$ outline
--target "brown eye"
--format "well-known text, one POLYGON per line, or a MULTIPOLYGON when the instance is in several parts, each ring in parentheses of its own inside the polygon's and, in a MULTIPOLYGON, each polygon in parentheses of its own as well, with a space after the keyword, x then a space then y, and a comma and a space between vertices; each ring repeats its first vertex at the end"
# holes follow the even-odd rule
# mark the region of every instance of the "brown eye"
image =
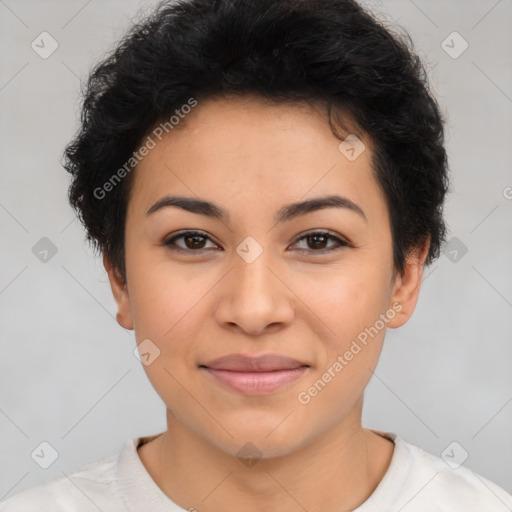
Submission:
POLYGON ((314 249, 324 249, 326 246, 329 239, 330 238, 326 235, 322 234, 313 234, 308 236, 307 238, 309 246, 310 247, 314 249))
POLYGON ((306 241, 307 248, 299 248, 299 252, 326 252, 338 249, 342 247, 349 246, 349 243, 327 232, 311 232, 303 236, 296 241, 295 245, 303 241, 306 241), (328 246, 329 241, 334 241, 334 245, 328 246))
POLYGON ((171 249, 184 252, 200 252, 207 249, 206 245, 210 239, 208 236, 200 232, 192 231, 185 231, 171 237, 171 238, 164 240, 164 245, 169 246, 171 249), (176 242, 180 240, 180 244, 176 242))
POLYGON ((186 235, 182 237, 185 242, 185 244, 188 248, 193 249, 200 249, 204 248, 205 242, 205 237, 198 235, 186 235))

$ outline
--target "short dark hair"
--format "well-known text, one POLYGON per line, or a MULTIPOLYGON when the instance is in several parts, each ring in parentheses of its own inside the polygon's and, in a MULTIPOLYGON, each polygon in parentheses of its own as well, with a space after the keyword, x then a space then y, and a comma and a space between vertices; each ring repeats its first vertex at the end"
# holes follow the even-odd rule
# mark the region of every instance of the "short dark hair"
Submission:
POLYGON ((430 245, 425 264, 429 265, 439 254, 446 230, 442 212, 445 195, 448 189, 447 156, 444 146, 443 119, 437 102, 429 89, 427 74, 408 34, 398 35, 354 0, 180 0, 160 2, 149 16, 132 27, 107 57, 92 70, 85 88, 80 130, 66 148, 64 167, 72 176, 68 199, 86 229, 88 241, 109 257, 126 280, 124 241, 126 211, 134 173, 122 173, 124 179, 112 184, 112 176, 124 166, 149 132, 193 97, 197 101, 222 95, 255 95, 276 102, 309 102, 328 106, 330 128, 335 131, 332 120, 342 111, 355 121, 351 133, 368 134, 374 146, 372 165, 376 178, 385 193, 391 221, 394 270, 403 272, 407 253, 430 238, 430 245), (108 200, 97 193, 110 180, 108 200))

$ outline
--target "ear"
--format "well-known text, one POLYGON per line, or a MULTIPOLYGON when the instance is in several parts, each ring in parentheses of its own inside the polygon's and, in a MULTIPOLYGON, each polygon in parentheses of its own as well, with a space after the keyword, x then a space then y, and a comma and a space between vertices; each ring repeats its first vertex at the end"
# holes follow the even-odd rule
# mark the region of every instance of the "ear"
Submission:
POLYGON ((131 313, 127 284, 123 280, 118 270, 114 268, 110 259, 106 254, 103 254, 103 263, 109 279, 112 293, 117 304, 118 310, 116 317, 117 322, 124 328, 131 330, 133 329, 133 323, 131 313))
POLYGON ((430 244, 430 234, 422 246, 417 247, 410 251, 406 258, 405 268, 403 272, 397 274, 393 288, 390 306, 398 302, 402 306, 399 312, 397 307, 393 308, 397 313, 393 319, 388 322, 388 327, 395 328, 402 326, 408 321, 414 311, 419 295, 425 261, 427 256, 430 244))

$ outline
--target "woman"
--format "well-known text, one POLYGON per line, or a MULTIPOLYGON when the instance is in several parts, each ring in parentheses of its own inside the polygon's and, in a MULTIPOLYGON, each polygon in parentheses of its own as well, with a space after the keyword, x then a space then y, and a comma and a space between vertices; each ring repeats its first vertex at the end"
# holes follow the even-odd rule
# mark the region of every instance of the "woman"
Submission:
POLYGON ((0 510, 205 511, 334 511, 434 510, 494 511, 511 509, 512 497, 496 485, 462 466, 455 468, 392 433, 363 428, 361 419, 364 391, 377 364, 387 328, 398 328, 409 320, 417 303, 424 267, 437 258, 446 233, 442 210, 448 183, 442 119, 436 101, 429 92, 423 66, 406 42, 393 35, 353 0, 291 1, 192 0, 161 4, 151 17, 135 27, 91 75, 84 103, 81 130, 66 150, 66 168, 71 174, 70 201, 103 259, 118 308, 117 322, 135 333, 140 357, 149 380, 166 405, 167 431, 126 441, 121 452, 19 493, 6 502, 0 510))

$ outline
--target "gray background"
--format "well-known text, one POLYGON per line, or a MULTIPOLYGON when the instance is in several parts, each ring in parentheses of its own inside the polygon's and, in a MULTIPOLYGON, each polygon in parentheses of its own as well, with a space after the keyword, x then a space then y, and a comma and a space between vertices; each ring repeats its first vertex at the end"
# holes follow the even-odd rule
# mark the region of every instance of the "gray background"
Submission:
MULTIPOLYGON (((165 409, 133 353, 135 338, 115 322, 116 309, 101 262, 84 241, 84 234, 66 199, 68 178, 60 163, 63 148, 77 128, 80 80, 127 27, 132 17, 146 11, 154 2, 126 1, 46 1, 0 0, 1 76, 0 80, 1 138, 0 226, 1 230, 0 311, 1 358, 0 363, 0 501, 26 487, 118 451, 126 439, 165 430, 165 409), (60 456, 47 470, 40 467, 30 455, 45 440, 56 449, 60 456), (42 31, 49 32, 60 47, 44 60, 30 46, 42 31), (57 247, 57 253, 44 264, 31 250, 45 236, 57 247)), ((388 331, 383 355, 366 393, 365 426, 397 432, 407 440, 439 456, 453 441, 455 459, 470 454, 463 464, 512 492, 512 266, 512 131, 511 0, 367 2, 391 24, 398 23, 410 32, 418 52, 428 64, 432 87, 447 117, 447 140, 453 188, 447 200, 446 217, 450 231, 448 250, 426 272, 415 315, 402 329, 388 331), (447 53, 441 43, 455 30, 470 44, 467 50, 455 59, 447 53)), ((447 39, 452 52, 461 50, 460 40, 447 39)))

